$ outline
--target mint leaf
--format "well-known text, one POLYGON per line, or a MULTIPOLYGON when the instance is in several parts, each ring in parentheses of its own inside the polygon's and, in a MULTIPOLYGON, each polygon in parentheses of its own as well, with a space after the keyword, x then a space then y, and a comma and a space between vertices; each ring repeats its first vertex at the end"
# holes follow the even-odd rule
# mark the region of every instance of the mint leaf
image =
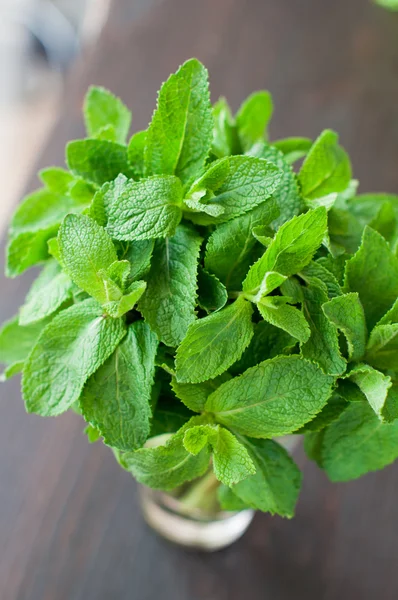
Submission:
POLYGON ((192 419, 185 425, 163 446, 144 448, 123 455, 123 463, 139 482, 152 488, 157 489, 171 490, 183 484, 204 474, 209 467, 210 454, 209 447, 205 448, 195 456, 188 452, 183 445, 184 434, 187 429, 201 423, 201 416, 192 419))
POLYGON ((295 307, 288 304, 289 298, 278 296, 272 296, 264 298, 258 302, 257 306, 263 318, 273 325, 282 329, 303 343, 307 341, 310 335, 310 328, 303 313, 295 307))
POLYGON ((339 329, 343 332, 347 340, 349 359, 355 361, 360 360, 363 356, 365 352, 367 333, 364 311, 357 293, 349 293, 342 296, 336 297, 322 305, 322 309, 329 320, 339 329))
POLYGON ((182 217, 182 188, 180 180, 172 176, 159 177, 146 178, 138 182, 131 181, 126 183, 116 202, 112 205, 112 209, 108 215, 107 230, 112 237, 118 240, 142 240, 173 236, 182 217))
POLYGON ((18 374, 22 372, 24 365, 24 361, 17 361, 8 366, 0 376, 0 382, 4 382, 18 374))
POLYGON ((303 137, 288 137, 283 139, 277 140, 272 142, 272 146, 273 146, 283 154, 285 159, 288 164, 292 164, 298 160, 306 155, 310 149, 313 143, 311 139, 303 137))
POLYGON ((107 225, 110 210, 113 203, 117 203, 120 195, 123 191, 128 180, 126 176, 122 174, 119 174, 114 181, 105 182, 95 194, 90 205, 87 215, 94 220, 100 225, 104 227, 107 225))
POLYGON ((31 287, 24 304, 20 310, 19 321, 21 325, 27 325, 41 320, 53 314, 59 308, 72 298, 75 287, 67 274, 62 271, 56 261, 49 261, 31 287))
POLYGON ((383 369, 384 370, 389 369, 393 371, 398 371, 398 323, 391 323, 393 324, 382 325, 377 325, 371 332, 366 354, 366 361, 377 368, 383 369))
POLYGON ((155 368, 155 358, 157 347, 157 339, 146 324, 141 321, 136 321, 129 327, 126 336, 111 356, 90 378, 84 388, 80 401, 81 410, 85 419, 98 429, 106 444, 118 449, 128 451, 141 447, 149 436, 151 412, 150 401, 155 368))
POLYGON ((301 485, 302 476, 299 469, 283 447, 271 440, 259 440, 239 436, 239 440, 247 450, 254 464, 256 473, 232 487, 233 492, 246 504, 255 509, 290 518, 294 516, 294 511, 301 485))
POLYGON ((136 179, 143 177, 144 173, 144 155, 147 138, 147 130, 136 132, 132 137, 129 142, 127 152, 129 161, 133 174, 136 179))
POLYGON ((197 265, 200 251, 201 239, 195 231, 184 225, 179 225, 174 237, 156 241, 154 250, 151 269, 147 278, 147 289, 139 304, 139 309, 152 329, 163 343, 170 346, 177 346, 184 337, 190 324, 194 321, 195 317, 197 265))
POLYGON ((246 154, 264 159, 273 164, 279 169, 282 175, 278 188, 274 192, 273 196, 278 206, 280 214, 274 221, 274 226, 278 227, 300 213, 303 206, 303 201, 300 192, 296 176, 292 169, 281 152, 274 147, 263 142, 254 145, 246 154))
POLYGON ((230 108, 225 98, 221 97, 214 105, 212 110, 214 123, 213 134, 213 140, 211 150, 214 155, 218 158, 220 158, 234 154, 239 154, 239 142, 236 129, 235 122, 232 116, 230 108))
POLYGON ((384 421, 383 413, 388 393, 389 390, 392 384, 391 378, 385 375, 368 365, 365 364, 361 364, 354 367, 347 375, 348 378, 357 385, 368 401, 374 411, 381 421, 384 421))
POLYGON ((328 303, 327 288, 321 281, 314 278, 313 282, 307 287, 302 288, 304 298, 303 309, 304 315, 310 327, 311 335, 307 342, 301 345, 301 352, 304 357, 316 362, 321 366, 325 373, 332 375, 341 375, 346 370, 346 362, 340 353, 338 334, 336 327, 326 316, 322 309, 323 304, 328 303))
POLYGON ((311 421, 295 432, 296 434, 300 434, 310 432, 316 432, 320 431, 339 418, 342 412, 347 408, 348 404, 346 400, 336 393, 334 393, 319 414, 311 421))
POLYGON ((294 217, 280 228, 264 254, 250 269, 243 283, 243 291, 247 294, 256 295, 260 289, 268 272, 276 272, 284 276, 290 276, 300 271, 310 262, 316 250, 320 245, 327 227, 327 218, 325 209, 321 207, 298 217, 294 217))
POLYGON ((86 381, 112 353, 125 334, 125 327, 122 321, 106 318, 96 301, 89 299, 60 312, 43 331, 26 362, 22 380, 22 387, 27 411, 46 416, 55 416, 67 410, 79 397, 86 381))
POLYGON ((338 135, 334 132, 330 130, 325 130, 319 136, 312 146, 305 159, 299 174, 299 180, 303 196, 308 199, 314 199, 322 197, 333 192, 341 192, 345 190, 349 184, 352 176, 350 162, 347 154, 338 144, 338 135))
POLYGON ((43 183, 46 188, 52 192, 64 195, 64 194, 68 194, 72 185, 76 182, 76 178, 68 171, 62 168, 58 167, 47 167, 49 168, 42 169, 39 173, 39 178, 43 183))
POLYGON ((300 277, 310 284, 315 281, 319 280, 326 286, 328 298, 332 299, 343 295, 343 293, 340 285, 334 274, 329 270, 319 261, 311 261, 300 273, 300 277))
POLYGON ((204 412, 206 403, 208 396, 218 388, 221 384, 230 379, 230 376, 226 373, 224 373, 217 377, 198 384, 184 383, 178 382, 174 376, 172 379, 171 386, 176 396, 191 410, 195 412, 204 412))
POLYGON ((138 281, 132 283, 123 296, 119 299, 106 302, 103 305, 104 310, 113 318, 117 318, 121 317, 128 312, 132 310, 146 290, 146 281, 138 281))
POLYGON ((70 141, 66 148, 66 161, 69 168, 74 174, 80 176, 94 184, 101 185, 108 181, 112 181, 121 173, 128 177, 132 175, 131 168, 128 163, 126 146, 105 140, 93 139, 70 141))
POLYGON ((44 327, 48 324, 48 321, 30 324, 25 326, 19 324, 18 315, 3 324, 0 330, 0 362, 8 365, 12 365, 23 362, 27 357, 31 351, 44 327))
POLYGON ((243 354, 240 360, 235 363, 230 369, 231 374, 240 374, 249 368, 267 359, 276 357, 282 354, 290 354, 297 344, 297 340, 287 333, 265 321, 261 321, 258 323, 254 324, 254 335, 249 345, 243 354))
POLYGON ((217 495, 220 506, 222 510, 229 511, 238 511, 245 510, 251 507, 246 504, 234 493, 232 489, 227 486, 221 484, 217 490, 217 495))
POLYGON ((333 423, 326 429, 322 446, 323 465, 331 481, 346 481, 357 478, 368 472, 381 469, 394 461, 398 456, 398 447, 396 442, 398 433, 398 421, 391 423, 381 423, 371 407, 366 403, 357 402, 350 404, 337 421, 333 423))
POLYGON ((199 172, 202 168, 211 146, 213 131, 213 120, 209 98, 207 69, 196 59, 191 59, 184 63, 175 74, 171 75, 163 85, 159 93, 157 106, 147 133, 145 153, 145 175, 161 174, 170 175, 174 174, 186 183, 199 172))
POLYGON ((115 133, 115 140, 121 144, 125 143, 130 126, 131 120, 131 113, 121 100, 104 88, 91 86, 86 95, 84 105, 84 115, 87 132, 89 137, 97 137, 105 127, 112 127, 115 133))
POLYGON ((225 485, 231 486, 245 479, 256 472, 253 462, 245 448, 232 433, 218 425, 199 425, 189 429, 185 433, 183 441, 186 450, 192 454, 196 455, 209 444, 211 446, 213 455, 213 467, 216 478, 225 485))
POLYGON ((194 182, 187 194, 187 199, 200 197, 202 204, 210 203, 223 208, 223 212, 220 216, 214 217, 196 214, 194 220, 200 224, 219 223, 228 221, 246 213, 267 200, 276 189, 281 180, 281 172, 272 164, 262 159, 249 156, 230 156, 213 162, 204 174, 194 182))
POLYGON ((265 91, 260 91, 252 94, 243 102, 236 115, 236 122, 239 138, 244 152, 248 150, 252 145, 260 140, 263 140, 266 134, 266 129, 273 113, 273 107, 272 98, 269 92, 265 91))
POLYGON ((217 276, 222 283, 229 289, 238 291, 247 272, 254 259, 259 257, 263 250, 252 234, 253 229, 259 226, 267 226, 278 214, 278 210, 274 201, 270 199, 251 211, 217 227, 209 238, 206 246, 205 263, 206 269, 217 276))
POLYGON ((106 269, 117 260, 117 254, 111 239, 103 228, 98 225, 95 221, 83 215, 67 215, 59 231, 58 238, 61 259, 63 267, 78 286, 100 302, 104 303, 115 298, 110 298, 107 283, 100 271, 106 269))
POLYGON ((199 266, 198 275, 198 305, 208 313, 220 310, 226 303, 228 299, 228 294, 225 287, 216 276, 210 273, 203 268, 199 266))
POLYGON ((241 375, 221 385, 207 400, 206 411, 213 413, 217 421, 244 435, 268 438, 291 433, 315 417, 323 407, 331 394, 333 378, 323 374, 319 367, 297 356, 273 358, 249 369, 241 375))
POLYGON ((234 362, 240 358, 243 352, 248 345, 253 334, 252 317, 252 307, 243 297, 239 297, 235 302, 222 310, 194 322, 189 326, 188 331, 177 351, 176 358, 177 380, 184 383, 199 383, 216 377, 228 369, 234 362))
POLYGON ((371 330, 377 322, 390 308, 398 296, 398 259, 391 250, 388 244, 381 235, 367 226, 364 231, 361 246, 355 255, 346 264, 345 286, 352 292, 357 292, 364 308, 368 328, 371 330))

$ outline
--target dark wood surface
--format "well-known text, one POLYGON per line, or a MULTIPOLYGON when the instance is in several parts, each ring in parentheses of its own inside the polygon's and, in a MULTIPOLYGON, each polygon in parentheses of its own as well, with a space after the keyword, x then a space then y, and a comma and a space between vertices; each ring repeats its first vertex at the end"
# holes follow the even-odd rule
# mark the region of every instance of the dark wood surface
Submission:
MULTIPOLYGON (((18 382, 13 380, 0 388, 0 600, 228 600, 301 599, 312 600, 396 600, 398 596, 398 464, 353 483, 333 486, 299 451, 298 460, 304 471, 304 485, 295 520, 289 521, 258 514, 246 536, 230 549, 210 555, 184 551, 161 540, 142 523, 134 481, 117 467, 109 451, 99 444, 90 447, 83 436, 81 419, 71 414, 50 420, 24 414, 18 382)), ((269 88, 274 96, 276 109, 271 131, 273 137, 296 134, 314 136, 325 126, 337 129, 352 158, 362 190, 398 191, 398 16, 383 11, 366 0, 173 0, 138 5, 134 0, 114 0, 110 18, 95 52, 68 84, 60 120, 38 165, 62 164, 65 141, 82 134, 81 105, 88 83, 103 84, 121 96, 134 110, 134 128, 145 127, 152 113, 159 84, 186 58, 197 55, 210 69, 213 100, 221 94, 228 96, 234 108, 253 89, 269 88)), ((23 299, 31 274, 15 281, 0 280, 0 320, 12 315, 23 299)))

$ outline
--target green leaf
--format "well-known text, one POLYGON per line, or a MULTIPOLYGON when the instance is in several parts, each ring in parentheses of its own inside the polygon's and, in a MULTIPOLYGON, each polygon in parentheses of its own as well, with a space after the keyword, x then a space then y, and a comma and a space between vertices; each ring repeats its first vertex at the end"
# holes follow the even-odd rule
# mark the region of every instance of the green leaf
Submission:
POLYGON ((171 490, 204 474, 209 467, 210 451, 207 446, 195 456, 191 454, 185 449, 183 442, 185 431, 189 428, 202 423, 201 416, 192 419, 186 424, 163 446, 144 448, 123 455, 123 461, 125 466, 139 482, 152 488, 157 489, 171 490))
POLYGON ((131 167, 128 162, 126 146, 105 140, 93 139, 71 141, 68 143, 66 149, 66 159, 68 167, 72 172, 97 185, 101 185, 108 181, 112 181, 121 173, 129 177, 132 175, 131 167))
POLYGON ((199 425, 189 429, 185 433, 183 441, 186 450, 195 456, 204 448, 208 445, 211 445, 213 456, 213 467, 216 478, 225 485, 231 486, 245 479, 256 472, 253 462, 247 450, 232 433, 218 425, 199 425))
POLYGON ((34 323, 24 326, 19 324, 18 315, 3 324, 0 330, 0 362, 9 365, 22 362, 26 359, 34 346, 42 330, 49 321, 34 323))
POLYGON ((13 363, 7 367, 6 368, 2 374, 0 374, 0 382, 4 382, 18 374, 22 372, 24 365, 24 361, 18 361, 14 363, 13 363))
POLYGON ((20 310, 19 321, 21 325, 27 325, 41 320, 51 315, 66 302, 72 299, 75 286, 67 274, 61 271, 60 267, 56 261, 49 261, 31 287, 24 304, 20 310))
POLYGON ((334 132, 330 130, 324 130, 315 141, 308 154, 303 164, 299 174, 299 180, 301 187, 303 196, 308 199, 314 199, 322 197, 334 192, 341 192, 345 190, 349 184, 352 176, 349 158, 345 151, 338 144, 338 135, 334 132))
POLYGON ((289 298, 278 296, 272 296, 261 299, 257 306, 263 318, 273 325, 282 329, 303 343, 307 341, 310 335, 310 328, 303 313, 295 307, 288 304, 289 298))
MULTIPOLYGON (((391 194, 361 194, 349 199, 347 203, 347 210, 354 215, 360 225, 360 233, 362 233, 364 227, 367 225, 379 232, 389 242, 394 243, 398 235, 397 223, 398 221, 398 196, 391 194)), ((358 247, 360 243, 360 237, 359 235, 358 247)))
POLYGON ((347 408, 348 402, 336 393, 333 394, 319 414, 311 421, 294 433, 300 434, 310 432, 316 432, 320 431, 339 418, 340 414, 347 408))
POLYGON ((254 335, 249 345, 243 354, 240 360, 235 363, 229 371, 233 374, 241 374, 247 369, 254 366, 267 359, 275 357, 282 354, 290 354, 293 349, 297 345, 297 340, 287 333, 265 321, 261 321, 258 323, 254 324, 254 335))
POLYGON ((346 263, 346 275, 345 284, 350 291, 357 292, 364 308, 368 327, 370 331, 378 321, 390 308, 397 298, 398 294, 398 259, 391 250, 388 244, 381 235, 367 226, 364 231, 361 246, 355 255, 346 263))
POLYGON ((187 407, 175 398, 164 396, 162 389, 161 395, 156 405, 153 409, 153 416, 151 422, 150 438, 167 433, 175 433, 190 420, 194 415, 187 407))
POLYGON ((199 266, 198 275, 198 305, 208 313, 220 310, 226 303, 228 299, 228 294, 225 287, 216 276, 210 273, 203 268, 199 266))
POLYGON ((263 362, 220 386, 207 400, 206 411, 213 413, 217 421, 244 435, 267 438, 284 435, 294 431, 315 417, 321 410, 330 396, 333 378, 323 374, 319 367, 297 356, 279 357, 263 362))
POLYGON ((147 138, 147 131, 143 130, 135 133, 131 138, 129 142, 127 151, 128 159, 132 169, 134 177, 138 179, 144 176, 144 155, 147 138))
POLYGON ((392 384, 391 378, 385 375, 368 365, 364 364, 361 364, 354 367, 347 375, 350 380, 357 385, 368 401, 370 405, 380 420, 384 421, 383 413, 388 393, 389 390, 392 384))
POLYGON ((175 74, 171 75, 161 88, 159 93, 157 106, 147 133, 145 153, 145 175, 163 174, 168 175, 174 174, 186 183, 199 172, 202 168, 211 146, 213 131, 213 120, 209 98, 208 83, 208 73, 204 66, 194 58, 184 63, 175 74))
POLYGON ((105 361, 113 352, 125 334, 125 327, 123 321, 104 317, 101 308, 95 300, 89 299, 73 306, 59 313, 42 332, 25 365, 22 380, 22 389, 27 411, 46 416, 55 416, 65 411, 78 400, 86 381, 105 361))
POLYGON ((322 446, 323 465, 331 481, 346 481, 355 479, 368 472, 381 469, 394 461, 398 456, 397 438, 398 434, 398 421, 391 423, 381 423, 371 407, 366 403, 357 402, 349 405, 339 418, 326 429, 322 446))
POLYGON ((101 272, 111 266, 117 259, 116 251, 111 239, 103 228, 90 218, 83 215, 67 215, 59 231, 58 238, 62 263, 63 267, 77 285, 101 303, 105 303, 114 298, 110 298, 107 282, 101 272))
POLYGON ((100 433, 96 428, 91 425, 87 425, 85 429, 84 428, 84 433, 86 434, 88 441, 91 444, 97 442, 101 438, 101 434, 100 433))
POLYGON ((89 137, 97 137, 104 128, 109 126, 113 127, 116 137, 115 141, 123 144, 126 140, 130 126, 131 120, 131 113, 121 100, 115 96, 109 91, 102 87, 91 86, 86 95, 84 105, 84 113, 86 129, 89 137))
POLYGON ((199 383, 216 377, 228 369, 235 361, 239 359, 250 341, 253 334, 252 315, 252 306, 243 297, 239 297, 235 302, 222 310, 194 322, 189 326, 188 331, 177 351, 176 358, 177 380, 183 383, 199 383))
POLYGON ((137 182, 131 181, 125 184, 124 189, 119 194, 108 215, 107 230, 114 239, 121 240, 142 240, 173 236, 182 217, 182 188, 180 180, 173 176, 157 176, 137 182))
POLYGON ((322 309, 323 305, 328 302, 326 287, 321 281, 314 278, 313 282, 307 287, 302 287, 304 298, 303 309, 304 315, 310 327, 311 335, 308 341, 301 346, 301 352, 304 357, 316 362, 321 366, 325 373, 332 375, 340 375, 346 370, 346 362, 340 352, 338 334, 336 327, 326 316, 322 309))
POLYGON ((171 386, 176 396, 191 410, 195 412, 204 412, 207 399, 211 393, 215 391, 221 384, 230 379, 230 376, 226 373, 223 374, 217 377, 198 384, 184 383, 178 382, 174 376, 172 379, 171 386))
POLYGON ((139 309, 150 326, 162 342, 169 346, 177 346, 184 337, 190 324, 195 320, 196 288, 197 265, 200 251, 201 239, 195 231, 184 225, 179 225, 174 237, 156 241, 151 269, 147 278, 147 289, 139 304, 139 309))
POLYGON ((300 277, 310 284, 318 279, 326 286, 328 298, 332 299, 343 295, 343 292, 334 274, 326 268, 318 261, 311 261, 300 273, 300 277))
POLYGON ((350 360, 357 361, 361 359, 365 352, 367 333, 364 311, 357 293, 349 293, 342 296, 336 297, 322 305, 322 309, 329 320, 339 329, 343 332, 347 340, 348 350, 348 355, 350 360))
POLYGON ((235 512, 245 510, 251 507, 246 504, 227 486, 221 484, 217 490, 217 495, 220 506, 222 510, 235 512))
POLYGON ((377 325, 371 332, 366 354, 366 361, 376 367, 384 370, 389 369, 394 371, 398 371, 398 323, 391 323, 393 324, 382 325, 377 325))
POLYGON ((300 490, 302 477, 299 469, 283 447, 271 440, 258 440, 250 438, 239 437, 239 439, 248 452, 253 461, 256 473, 250 477, 233 486, 233 492, 246 504, 253 508, 290 518, 294 516, 295 507, 300 490))
POLYGON ((148 274, 150 268, 152 255, 154 247, 154 240, 138 240, 120 244, 119 260, 128 260, 130 264, 130 280, 133 281, 138 280, 144 277, 148 274))
POLYGON ((124 190, 125 185, 128 180, 126 176, 122 174, 119 174, 114 181, 105 182, 95 194, 90 205, 87 215, 94 220, 100 225, 104 227, 107 225, 108 219, 112 204, 117 203, 120 195, 124 190))
POLYGON ((305 452, 309 459, 315 462, 321 469, 323 468, 322 459, 322 446, 325 433, 325 429, 318 432, 312 431, 306 432, 304 438, 304 448, 305 452))
POLYGON ((263 140, 266 135, 266 129, 273 113, 273 106, 271 94, 266 91, 260 91, 252 94, 243 102, 236 115, 236 123, 240 141, 244 151, 248 150, 251 146, 260 140, 263 140))
POLYGON ((213 134, 213 140, 211 150, 214 155, 218 158, 220 158, 234 154, 239 154, 239 142, 236 129, 235 122, 232 116, 230 108, 225 98, 221 97, 214 105, 212 110, 214 123, 213 134))
POLYGON ((218 277, 221 282, 230 290, 239 290, 247 272, 253 261, 264 251, 252 234, 253 229, 259 226, 266 226, 279 215, 275 200, 270 199, 251 211, 217 227, 209 238, 206 247, 205 268, 218 277))
POLYGON ((223 158, 212 163, 204 175, 194 182, 187 194, 187 199, 195 199, 199 197, 203 204, 210 203, 219 207, 223 208, 223 213, 217 217, 212 217, 198 213, 194 215, 195 221, 200 224, 222 223, 243 215, 264 202, 270 197, 280 183, 281 173, 273 164, 262 159, 249 156, 233 156, 223 158))
POLYGON ((119 299, 110 301, 103 304, 104 309, 111 317, 116 318, 121 317, 128 312, 133 309, 144 293, 147 285, 145 281, 138 281, 132 283, 125 294, 119 299))
POLYGON ((301 158, 306 156, 311 147, 313 143, 311 139, 303 137, 288 137, 286 138, 271 142, 273 143, 271 144, 283 154, 285 159, 288 164, 292 164, 301 158))
POLYGON ((264 159, 271 163, 280 170, 282 175, 281 180, 276 190, 274 191, 273 196, 278 206, 280 214, 274 221, 274 226, 278 227, 300 213, 303 207, 303 202, 297 181, 297 177, 281 152, 272 146, 262 142, 254 145, 246 154, 264 159))
POLYGON ((98 429, 105 443, 120 450, 130 451, 141 447, 149 436, 151 412, 150 401, 155 369, 155 357, 158 343, 156 337, 145 323, 141 321, 136 321, 128 328, 127 335, 111 356, 90 378, 84 388, 80 401, 83 417, 98 429))
POLYGON ((250 269, 243 283, 243 289, 246 294, 256 295, 260 289, 268 272, 276 272, 284 276, 290 276, 300 271, 310 262, 316 250, 321 243, 327 226, 327 217, 325 208, 321 207, 298 217, 294 217, 280 228, 264 254, 250 269))
POLYGON ((382 414, 385 421, 390 423, 398 419, 398 383, 393 383, 388 392, 388 395, 384 405, 382 414))
POLYGON ((43 183, 46 188, 52 192, 64 195, 68 193, 72 185, 76 182, 76 178, 68 171, 62 168, 58 167, 49 167, 41 170, 38 175, 40 179, 43 183))

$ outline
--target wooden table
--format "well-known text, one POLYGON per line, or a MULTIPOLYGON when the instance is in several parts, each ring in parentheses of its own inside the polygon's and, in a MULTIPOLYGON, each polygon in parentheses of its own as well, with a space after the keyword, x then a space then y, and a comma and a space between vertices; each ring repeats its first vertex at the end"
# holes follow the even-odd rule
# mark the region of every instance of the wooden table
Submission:
MULTIPOLYGON (((17 380, 1 386, 0 423, 0 600, 235 600, 294 599, 319 600, 395 600, 398 596, 398 464, 353 483, 333 486, 300 452, 298 460, 304 469, 304 486, 295 520, 288 521, 259 514, 244 539, 230 549, 211 555, 184 551, 161 540, 144 525, 140 516, 135 485, 128 474, 118 468, 108 450, 99 444, 89 447, 82 433, 83 425, 79 417, 68 414, 54 420, 25 415, 17 380)), ((59 123, 38 165, 62 164, 66 139, 82 136, 81 104, 88 83, 105 84, 133 107, 135 129, 144 128, 151 117, 159 84, 185 59, 194 55, 204 61, 210 70, 213 100, 221 94, 228 96, 234 108, 251 90, 265 88, 272 90, 276 107, 271 136, 298 135, 316 136, 326 125, 337 130, 350 153, 363 190, 398 191, 398 17, 361 0, 172 0, 139 3, 129 0, 114 0, 110 18, 91 60, 69 84, 59 123)), ((0 319, 11 316, 22 300, 31 279, 31 274, 18 280, 0 282, 0 319)))

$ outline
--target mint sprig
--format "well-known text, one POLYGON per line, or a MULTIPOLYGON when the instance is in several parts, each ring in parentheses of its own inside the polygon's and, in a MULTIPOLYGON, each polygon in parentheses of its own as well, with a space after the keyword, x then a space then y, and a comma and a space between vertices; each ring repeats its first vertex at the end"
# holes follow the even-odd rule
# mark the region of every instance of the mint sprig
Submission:
POLYGON ((118 462, 143 484, 169 491, 203 475, 224 509, 254 508, 288 517, 293 516, 301 481, 301 472, 274 437, 304 433, 306 452, 334 481, 349 480, 388 464, 397 458, 398 388, 398 197, 391 194, 356 194, 358 182, 353 179, 350 161, 335 132, 325 129, 315 141, 300 136, 271 141, 267 130, 274 106, 269 92, 259 90, 247 98, 234 116, 224 98, 210 105, 207 70, 198 60, 190 59, 162 85, 149 128, 129 135, 131 112, 120 99, 104 88, 90 87, 83 108, 88 138, 69 142, 66 152, 67 169, 52 166, 40 172, 42 187, 23 200, 10 223, 6 270, 11 278, 38 264, 42 269, 18 314, 0 329, 0 360, 6 365, 2 381, 22 372, 22 389, 27 411, 51 417, 73 408, 86 420, 89 441, 101 440, 113 450, 118 462))

